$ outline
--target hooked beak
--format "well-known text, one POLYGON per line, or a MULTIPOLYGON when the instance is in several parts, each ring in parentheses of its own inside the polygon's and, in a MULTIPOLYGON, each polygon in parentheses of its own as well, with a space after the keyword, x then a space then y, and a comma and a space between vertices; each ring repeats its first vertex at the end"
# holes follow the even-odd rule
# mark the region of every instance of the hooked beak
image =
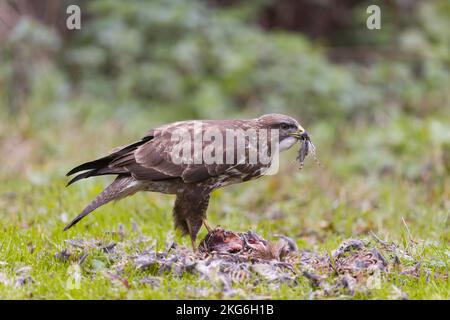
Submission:
POLYGON ((304 128, 301 127, 300 126, 296 132, 289 133, 289 135, 294 137, 300 140, 310 140, 309 136, 307 132, 304 128))

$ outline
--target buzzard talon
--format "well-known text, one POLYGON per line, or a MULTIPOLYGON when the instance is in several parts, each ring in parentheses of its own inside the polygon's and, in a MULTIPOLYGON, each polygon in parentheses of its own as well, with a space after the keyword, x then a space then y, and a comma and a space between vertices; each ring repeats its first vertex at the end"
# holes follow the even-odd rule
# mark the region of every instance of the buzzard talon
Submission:
MULTIPOLYGON (((181 230, 183 234, 189 234, 193 248, 196 250, 196 237, 203 224, 210 234, 217 230, 210 227, 206 220, 206 213, 211 192, 218 188, 259 178, 271 167, 275 152, 269 155, 268 161, 254 161, 250 154, 261 151, 252 143, 226 143, 214 151, 215 157, 219 151, 223 156, 222 161, 214 162, 204 161, 197 162, 187 159, 187 163, 171 157, 181 155, 174 150, 186 149, 191 150, 192 139, 181 140, 173 139, 175 132, 183 131, 185 136, 196 137, 200 128, 201 138, 213 131, 227 137, 229 132, 269 132, 277 131, 278 135, 266 134, 267 144, 277 146, 275 153, 291 148, 298 141, 306 142, 300 154, 301 162, 310 148, 314 153, 314 147, 305 129, 292 117, 279 114, 267 114, 258 118, 245 120, 195 120, 175 122, 150 130, 141 140, 126 146, 114 149, 112 153, 102 158, 79 165, 67 173, 68 177, 77 174, 69 181, 68 185, 85 178, 106 175, 113 175, 117 178, 99 194, 81 213, 63 229, 69 229, 94 210, 114 200, 118 200, 141 191, 157 192, 176 195, 173 213, 175 227, 181 230), (243 157, 237 158, 237 154, 243 154, 243 157)), ((198 153, 203 155, 211 145, 211 141, 201 141, 198 153)), ((187 154, 192 156, 196 158, 198 154, 187 154)), ((237 140, 233 137, 233 142, 237 140)))

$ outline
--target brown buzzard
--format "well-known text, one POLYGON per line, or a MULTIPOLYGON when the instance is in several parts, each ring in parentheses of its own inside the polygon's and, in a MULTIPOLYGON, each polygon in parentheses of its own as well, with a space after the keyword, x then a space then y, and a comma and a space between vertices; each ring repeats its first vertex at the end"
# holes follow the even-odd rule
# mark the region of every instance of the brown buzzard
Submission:
POLYGON ((68 184, 69 185, 81 179, 103 175, 117 175, 116 179, 99 194, 64 230, 70 228, 95 209, 113 200, 118 200, 142 190, 177 195, 173 211, 175 226, 185 234, 189 234, 194 248, 197 234, 204 223, 207 230, 211 230, 206 221, 206 212, 211 192, 217 188, 258 178, 265 174, 274 161, 275 150, 282 151, 289 148, 299 140, 309 140, 307 133, 296 120, 288 116, 279 114, 267 114, 255 119, 243 120, 199 120, 175 122, 150 130, 141 140, 124 147, 117 148, 109 155, 80 165, 68 172, 68 176, 78 173, 68 184), (261 146, 267 141, 269 161, 252 161, 251 151, 261 146), (195 157, 202 153, 208 155, 216 161, 206 161, 195 157), (241 133, 256 132, 257 142, 248 136, 241 133), (276 135, 266 134, 261 140, 262 132, 269 131, 278 133, 276 135), (237 143, 238 137, 244 136, 244 143, 237 143), (201 137, 199 144, 195 145, 197 137, 201 137), (225 137, 231 138, 232 143, 226 141, 225 137), (174 155, 180 155, 179 159, 174 159, 174 155), (179 136, 174 140, 175 133, 179 136))

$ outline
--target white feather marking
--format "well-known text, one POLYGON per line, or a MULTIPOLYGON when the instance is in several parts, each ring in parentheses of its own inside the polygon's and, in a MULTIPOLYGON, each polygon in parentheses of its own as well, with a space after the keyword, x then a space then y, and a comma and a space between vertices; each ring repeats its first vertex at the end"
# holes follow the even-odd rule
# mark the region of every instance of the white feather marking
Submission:
POLYGON ((280 142, 279 147, 280 152, 288 149, 292 147, 298 140, 294 137, 287 137, 280 142))

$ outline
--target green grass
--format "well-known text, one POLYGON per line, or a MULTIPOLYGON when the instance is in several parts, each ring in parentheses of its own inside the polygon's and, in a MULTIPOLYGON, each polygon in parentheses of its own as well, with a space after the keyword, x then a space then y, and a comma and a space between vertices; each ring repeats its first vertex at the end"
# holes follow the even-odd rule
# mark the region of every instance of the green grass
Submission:
MULTIPOLYGON (((450 229, 450 109, 449 99, 447 1, 426 2, 412 11, 409 23, 390 21, 389 16, 398 17, 395 10, 383 16, 383 33, 369 31, 369 39, 357 27, 339 47, 361 45, 374 50, 370 53, 329 50, 329 42, 277 30, 264 30, 254 25, 258 19, 251 18, 267 3, 260 1, 247 8, 208 8, 198 1, 141 1, 123 8, 120 1, 96 1, 92 8, 86 7, 88 18, 82 32, 55 39, 57 31, 26 18, 8 33, 0 32, 0 194, 0 299, 93 299, 264 298, 297 299, 321 298, 374 299, 449 299, 450 229), (132 262, 132 255, 141 253, 153 244, 161 251, 170 235, 180 245, 189 246, 190 242, 173 231, 172 212, 173 197, 157 194, 139 194, 119 202, 101 207, 68 232, 62 232, 64 225, 78 214, 111 179, 106 177, 80 182, 67 189, 65 173, 76 165, 104 155, 114 147, 136 141, 150 128, 167 122, 189 118, 249 118, 268 112, 284 112, 296 117, 312 136, 322 167, 317 166, 309 157, 302 172, 295 161, 297 149, 283 154, 280 174, 219 190, 213 194, 208 212, 209 222, 234 231, 254 230, 267 239, 274 240, 279 233, 294 239, 300 249, 324 254, 331 253, 347 238, 361 239, 384 254, 390 269, 373 279, 381 282, 375 288, 366 284, 367 277, 358 282, 352 292, 334 287, 330 292, 315 287, 298 271, 296 284, 272 283, 262 280, 234 284, 232 295, 196 274, 155 273, 153 269, 139 270, 132 262), (98 246, 76 251, 67 240, 118 244, 120 254, 105 252, 98 246), (396 244, 399 262, 392 253, 381 248, 383 243, 396 244), (344 64, 337 64, 329 59, 334 51, 346 59, 344 64), (67 248, 72 255, 65 261, 57 257, 67 248), (78 289, 70 285, 75 277, 80 277, 78 289), (155 287, 143 280, 160 282, 155 287), (83 250, 88 253, 82 264, 83 250)), ((331 274, 329 282, 340 276, 331 274)))
MULTIPOLYGON (((371 232, 385 241, 393 241, 410 255, 411 261, 403 259, 400 263, 404 269, 420 261, 420 275, 416 277, 393 271, 382 276, 381 287, 371 290, 363 287, 350 296, 338 294, 329 298, 385 299, 406 297, 412 299, 450 299, 450 285, 448 270, 450 261, 448 200, 444 198, 449 186, 447 178, 431 186, 419 181, 397 178, 391 175, 343 174, 330 162, 325 153, 321 169, 309 161, 303 171, 298 171, 293 151, 283 155, 282 171, 276 176, 265 177, 257 181, 227 188, 214 193, 209 210, 209 222, 237 231, 256 230, 266 238, 273 239, 276 234, 288 235, 296 240, 300 248, 324 253, 336 249, 343 240, 349 238, 371 239, 371 232)), ((110 278, 108 268, 112 263, 107 253, 92 249, 81 269, 80 288, 72 289, 66 285, 76 259, 63 262, 54 256, 67 246, 65 239, 95 239, 105 243, 123 243, 129 252, 137 250, 132 244, 141 234, 152 238, 161 251, 166 238, 173 230, 171 211, 173 197, 159 194, 139 194, 115 204, 109 204, 93 213, 69 232, 62 232, 65 223, 79 212, 107 182, 106 178, 82 182, 68 189, 64 188, 65 179, 52 173, 39 183, 32 179, 7 179, 0 187, 1 232, 0 261, 0 298, 25 299, 134 299, 222 298, 224 293, 195 274, 186 274, 181 277, 166 272, 160 276, 160 286, 154 288, 140 280, 153 275, 151 271, 143 271, 128 266, 121 274, 121 279, 126 279, 128 285, 110 278), (18 283, 24 274, 33 279, 22 284, 18 283), (119 225, 123 225, 124 235, 123 240, 118 236, 119 225)), ((236 298, 308 299, 314 289, 305 278, 300 277, 297 285, 274 285, 264 281, 253 287, 247 283, 235 284, 236 298)), ((175 242, 189 246, 188 241, 175 232, 175 242)), ((203 229, 200 238, 206 235, 203 229)))
MULTIPOLYGON (((450 299, 450 281, 447 276, 450 262, 449 180, 447 175, 439 176, 431 172, 432 180, 424 176, 409 177, 403 166, 380 170, 376 165, 368 170, 360 167, 355 159, 368 155, 363 146, 371 137, 370 130, 365 130, 360 143, 353 146, 347 141, 344 148, 332 146, 340 143, 328 137, 327 133, 317 134, 317 145, 322 167, 317 166, 309 159, 301 172, 294 160, 296 149, 283 154, 281 169, 278 175, 219 190, 214 192, 208 212, 210 223, 236 231, 255 230, 267 239, 274 239, 275 234, 283 234, 295 239, 300 249, 308 249, 322 254, 336 249, 344 239, 356 238, 374 242, 374 235, 382 240, 395 243, 405 254, 398 269, 382 275, 380 286, 375 289, 358 287, 352 296, 341 292, 317 298, 396 299, 404 297, 411 299, 450 299), (418 275, 401 274, 419 262, 418 275)), ((63 171, 87 158, 78 154, 77 159, 66 159, 61 166, 39 170, 37 165, 27 176, 3 178, 0 188, 0 299, 137 299, 222 298, 225 294, 195 273, 181 276, 166 272, 159 276, 159 287, 144 283, 142 279, 156 275, 151 271, 141 271, 129 264, 120 273, 120 281, 111 277, 111 266, 115 263, 107 253, 92 249, 80 269, 81 280, 79 288, 71 288, 67 284, 79 256, 75 255, 63 263, 56 255, 68 246, 65 240, 75 239, 98 240, 104 243, 118 242, 130 254, 141 250, 135 241, 143 235, 153 240, 158 250, 162 250, 166 239, 173 231, 171 212, 174 197, 151 193, 142 193, 99 209, 67 232, 62 231, 65 223, 76 215, 108 182, 108 178, 81 182, 69 188, 64 187, 63 171), (123 238, 119 234, 120 224, 123 229, 123 238)), ((236 293, 228 298, 309 299, 314 289, 306 278, 299 276, 297 285, 282 284, 277 285, 262 281, 255 285, 248 283, 233 284, 236 293)), ((188 246, 188 240, 174 232, 175 242, 188 246)), ((198 237, 202 237, 207 233, 203 229, 198 237)), ((102 142, 92 142, 94 147, 102 142)))

